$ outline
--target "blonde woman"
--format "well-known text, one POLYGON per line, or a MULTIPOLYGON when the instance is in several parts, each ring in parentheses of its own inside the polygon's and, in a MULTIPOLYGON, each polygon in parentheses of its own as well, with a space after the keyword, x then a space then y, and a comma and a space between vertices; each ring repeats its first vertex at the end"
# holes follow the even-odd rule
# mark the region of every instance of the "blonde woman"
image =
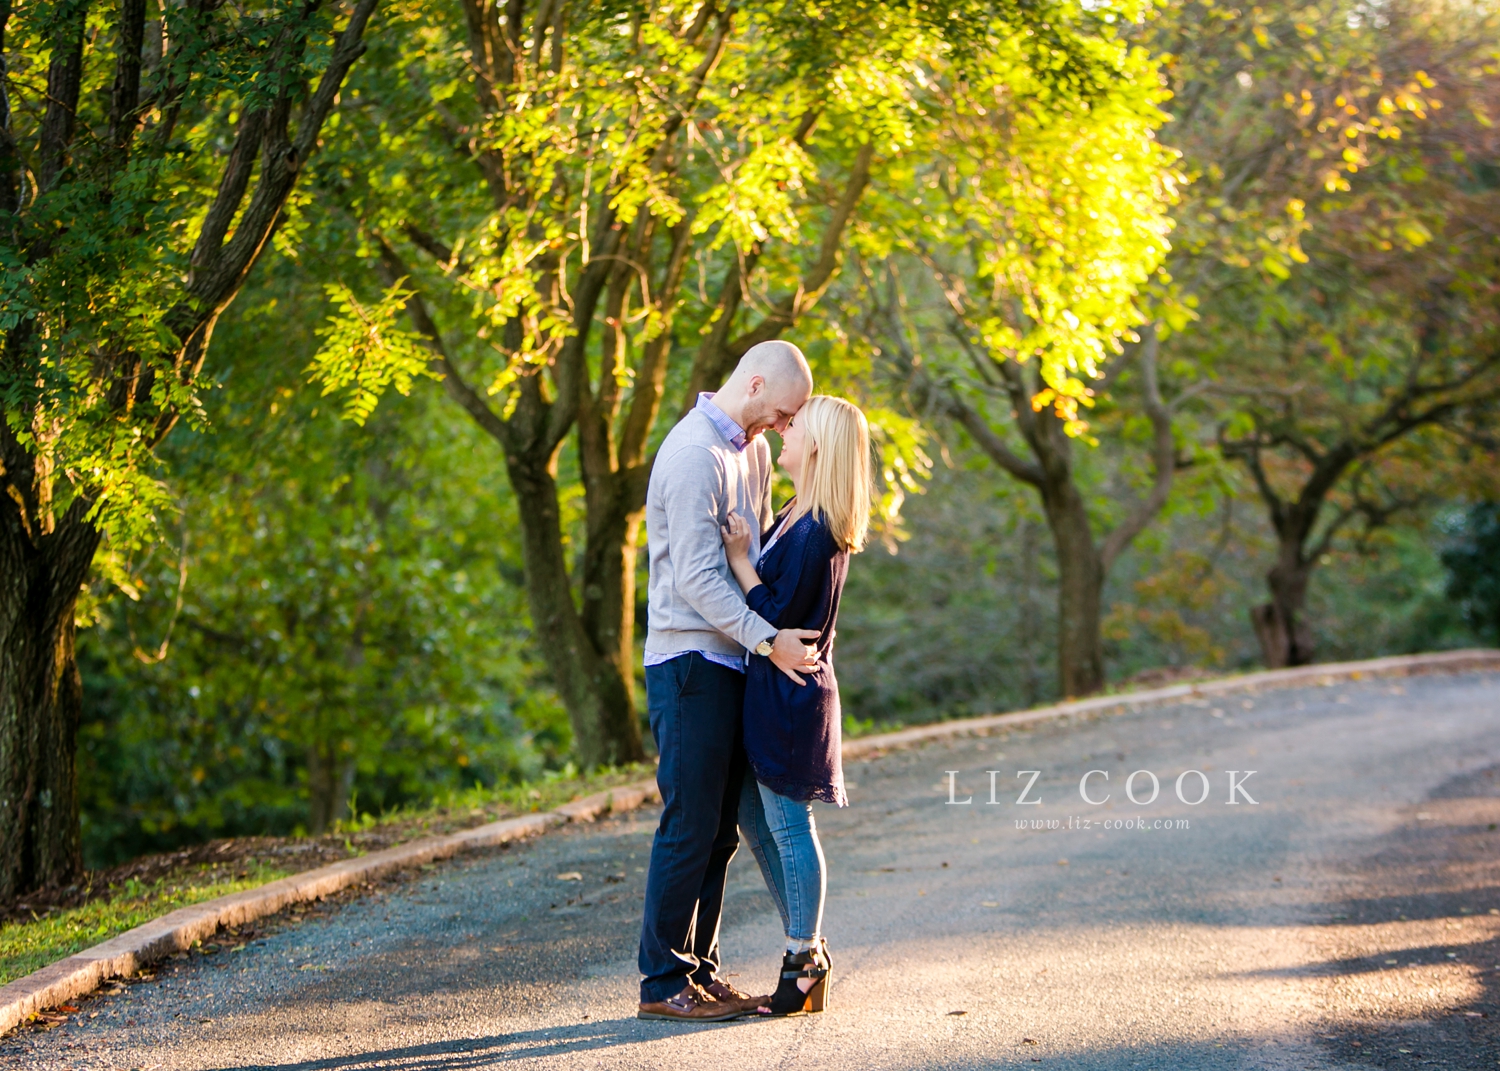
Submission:
POLYGON ((779 986, 761 1012, 772 1016, 824 1010, 831 981, 829 953, 821 931, 826 884, 825 864, 812 813, 812 800, 847 805, 840 756, 840 702, 832 659, 836 620, 850 554, 863 548, 870 510, 869 427, 860 409, 841 398, 812 396, 787 424, 778 463, 794 484, 795 496, 775 517, 756 562, 750 561, 751 534, 747 522, 735 513, 722 531, 728 563, 752 610, 777 627, 816 630, 816 668, 804 676, 783 671, 759 653, 748 654, 743 731, 751 775, 746 777, 739 821, 783 918, 787 944, 779 986))

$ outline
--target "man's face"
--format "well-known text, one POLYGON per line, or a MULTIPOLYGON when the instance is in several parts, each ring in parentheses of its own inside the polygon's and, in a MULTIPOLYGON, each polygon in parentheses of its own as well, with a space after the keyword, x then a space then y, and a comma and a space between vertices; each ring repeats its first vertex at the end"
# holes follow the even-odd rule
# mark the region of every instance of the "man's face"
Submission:
POLYGON ((812 391, 803 382, 779 389, 762 377, 754 376, 750 382, 747 400, 742 411, 743 425, 747 440, 752 439, 767 430, 784 431, 788 422, 806 402, 812 391))

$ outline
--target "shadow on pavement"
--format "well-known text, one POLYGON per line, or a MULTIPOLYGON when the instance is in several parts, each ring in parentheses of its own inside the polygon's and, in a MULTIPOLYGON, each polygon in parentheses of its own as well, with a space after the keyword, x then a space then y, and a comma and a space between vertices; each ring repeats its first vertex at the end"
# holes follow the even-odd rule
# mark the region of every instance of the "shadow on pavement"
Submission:
POLYGON ((1317 1043, 1330 1055, 1375 1067, 1433 1063, 1452 1069, 1500 1068, 1500 919, 1500 907, 1500 765, 1445 781, 1397 828, 1379 838, 1342 875, 1347 895, 1314 908, 1331 916, 1328 945, 1336 953, 1312 969, 1315 976, 1327 977, 1332 1008, 1317 1043), (1382 1005, 1342 1013, 1336 1002, 1341 978, 1361 978, 1360 991, 1367 993, 1389 972, 1382 1005), (1434 999, 1430 980, 1445 971, 1453 989, 1466 991, 1462 1000, 1434 999))
MULTIPOLYGON (((765 1027, 753 1020, 692 1026, 661 1023, 642 1024, 631 1018, 569 1027, 382 1050, 290 1063, 265 1064, 257 1063, 216 1067, 211 1071, 465 1071, 554 1056, 577 1056, 587 1052, 677 1035, 685 1041, 707 1029, 760 1029, 765 1027)), ((1041 1071, 1140 1071, 1165 1068, 1216 1071, 1265 1066, 1286 1067, 1288 1057, 1296 1061, 1296 1052, 1283 1044, 1268 1039, 1227 1039, 1219 1041, 1176 1041, 1154 1045, 1121 1045, 1090 1051, 1047 1052, 1046 1047, 1000 1043, 997 1047, 1012 1051, 953 1056, 940 1064, 947 1071, 995 1071, 1006 1068, 1037 1068, 1041 1071)), ((685 1044, 678 1066, 693 1066, 694 1052, 685 1044)))
POLYGON ((658 1039, 676 1034, 690 1036, 708 1030, 755 1029, 762 1024, 750 1019, 704 1024, 647 1023, 632 1017, 560 1027, 351 1054, 289 1063, 224 1065, 212 1071, 379 1071, 465 1071, 517 1061, 580 1053, 658 1039))

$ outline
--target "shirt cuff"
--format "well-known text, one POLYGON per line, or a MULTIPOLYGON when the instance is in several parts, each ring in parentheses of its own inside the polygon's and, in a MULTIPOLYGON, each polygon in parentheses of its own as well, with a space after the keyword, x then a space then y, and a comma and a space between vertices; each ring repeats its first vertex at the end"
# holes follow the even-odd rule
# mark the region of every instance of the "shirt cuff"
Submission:
POLYGON ((756 647, 762 642, 768 641, 774 643, 775 638, 779 630, 768 624, 763 622, 767 632, 753 634, 749 643, 747 649, 754 653, 756 647))

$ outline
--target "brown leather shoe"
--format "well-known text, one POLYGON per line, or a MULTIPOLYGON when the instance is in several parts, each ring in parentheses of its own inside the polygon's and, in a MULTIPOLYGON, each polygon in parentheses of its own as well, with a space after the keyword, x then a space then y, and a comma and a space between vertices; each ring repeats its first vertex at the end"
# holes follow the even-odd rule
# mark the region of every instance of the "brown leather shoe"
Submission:
POLYGON ((659 1020, 683 1020, 699 1022, 717 1022, 737 1017, 747 1010, 737 1003, 719 1002, 697 984, 689 982, 687 986, 675 996, 662 1001, 639 1003, 638 1019, 659 1020))
POLYGON ((716 1001, 723 1004, 736 1004, 745 1012, 753 1011, 769 1002, 769 995, 753 996, 744 992, 729 982, 722 980, 717 980, 703 989, 716 1001))

